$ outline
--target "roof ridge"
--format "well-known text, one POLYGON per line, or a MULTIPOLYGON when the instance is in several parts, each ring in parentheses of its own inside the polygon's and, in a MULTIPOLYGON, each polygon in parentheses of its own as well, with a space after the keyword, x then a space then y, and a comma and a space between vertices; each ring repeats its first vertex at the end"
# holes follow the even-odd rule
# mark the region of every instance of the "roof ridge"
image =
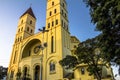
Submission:
POLYGON ((30 14, 32 17, 36 19, 36 18, 31 7, 27 9, 20 18, 26 14, 30 14))

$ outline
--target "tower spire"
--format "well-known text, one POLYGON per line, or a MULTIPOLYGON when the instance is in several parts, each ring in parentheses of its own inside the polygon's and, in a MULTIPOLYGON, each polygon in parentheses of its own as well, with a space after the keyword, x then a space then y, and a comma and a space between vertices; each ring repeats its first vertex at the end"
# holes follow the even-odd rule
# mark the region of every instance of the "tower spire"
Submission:
POLYGON ((23 13, 23 14, 20 18, 26 14, 28 14, 32 16, 32 17, 36 19, 36 18, 30 5, 30 8, 27 9, 25 13, 23 13))

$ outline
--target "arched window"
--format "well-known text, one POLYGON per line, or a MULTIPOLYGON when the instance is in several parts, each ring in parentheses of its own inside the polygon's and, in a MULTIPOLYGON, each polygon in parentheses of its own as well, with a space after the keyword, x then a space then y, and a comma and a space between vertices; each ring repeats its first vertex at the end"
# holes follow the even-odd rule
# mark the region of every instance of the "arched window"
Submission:
POLYGON ((56 11, 58 10, 54 9, 54 13, 58 12, 56 11))
POLYGON ((31 34, 33 32, 32 28, 31 30, 31 34))
POLYGON ((23 22, 23 20, 21 20, 21 25, 23 22))
POLYGON ((40 66, 38 64, 35 68, 34 76, 34 80, 39 80, 40 70, 40 66))
POLYGON ((52 21, 52 26, 54 26, 54 21, 52 21))
POLYGON ((55 62, 53 61, 51 61, 49 67, 50 65, 50 73, 54 73, 56 68, 55 66, 55 62))
POLYGON ((58 19, 56 19, 56 26, 58 23, 58 19))
POLYGON ((48 23, 48 28, 50 28, 50 23, 48 23))
POLYGON ((54 37, 52 35, 51 40, 51 53, 55 52, 54 51, 54 37))
POLYGON ((30 24, 32 24, 32 20, 30 20, 30 24))
POLYGON ((54 4, 54 2, 52 2, 52 7, 54 4))
POLYGON ((20 31, 20 29, 18 29, 18 34, 20 31))
POLYGON ((52 13, 51 10, 49 14, 51 17, 52 13))
POLYGON ((23 27, 22 26, 21 31, 23 31, 23 27))
POLYGON ((17 39, 14 41, 17 42, 17 39))
POLYGON ((67 17, 66 13, 65 12, 65 17, 67 17))
POLYGON ((66 4, 62 3, 63 7, 65 7, 65 5, 66 4))
POLYGON ((29 31, 29 27, 27 27, 27 31, 29 31))
POLYGON ((18 41, 19 43, 19 39, 18 37, 18 41))
POLYGON ((22 35, 20 38, 20 42, 22 39, 22 35))

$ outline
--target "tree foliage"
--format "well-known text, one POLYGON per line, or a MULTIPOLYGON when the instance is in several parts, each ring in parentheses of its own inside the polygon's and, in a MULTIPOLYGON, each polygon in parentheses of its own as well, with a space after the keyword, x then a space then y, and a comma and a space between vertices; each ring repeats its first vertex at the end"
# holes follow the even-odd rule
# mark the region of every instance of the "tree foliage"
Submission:
POLYGON ((7 74, 7 68, 6 68, 2 66, 0 66, 0 80, 4 78, 7 74))
POLYGON ((79 67, 82 63, 87 65, 88 67, 88 69, 87 69, 90 74, 91 75, 95 75, 98 80, 101 80, 102 74, 102 67, 105 66, 106 66, 107 61, 103 59, 105 59, 103 54, 105 53, 101 52, 101 51, 97 44, 98 43, 97 38, 92 38, 94 39, 89 39, 79 44, 79 45, 74 54, 76 55, 72 56, 66 56, 66 58, 64 58, 64 59, 60 61, 60 63, 64 68, 69 69, 75 69, 79 67))
POLYGON ((101 48, 107 55, 109 57, 108 60, 111 60, 117 63, 118 64, 120 64, 120 53, 119 55, 120 51, 120 0, 84 0, 89 8, 90 8, 90 13, 92 20, 91 18, 92 24, 93 22, 96 26, 96 30, 101 31, 101 33, 99 37, 99 42, 100 42, 99 44, 101 45, 99 45, 101 48))
MULTIPOLYGON (((99 36, 99 47, 101 47, 102 51, 103 51, 107 54, 104 55, 107 56, 108 61, 111 61, 116 63, 120 68, 120 0, 84 0, 84 1, 89 8, 90 10, 91 19, 92 23, 94 23, 96 26, 96 30, 101 31, 101 34, 99 36)), ((120 74, 120 70, 119 68, 119 72, 120 74)))
POLYGON ((75 56, 67 55, 63 60, 59 61, 60 64, 66 68, 64 69, 72 69, 76 67, 76 65, 78 65, 79 64, 77 58, 75 56))

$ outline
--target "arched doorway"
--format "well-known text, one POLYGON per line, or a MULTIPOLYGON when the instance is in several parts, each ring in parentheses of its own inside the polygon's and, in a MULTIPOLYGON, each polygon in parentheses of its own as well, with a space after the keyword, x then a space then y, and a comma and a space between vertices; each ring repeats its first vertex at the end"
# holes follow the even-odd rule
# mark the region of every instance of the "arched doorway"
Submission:
POLYGON ((27 80, 27 67, 25 67, 24 70, 24 77, 23 75, 24 80, 27 80))
POLYGON ((35 68, 34 76, 34 80, 39 80, 40 70, 40 66, 38 64, 35 68))

